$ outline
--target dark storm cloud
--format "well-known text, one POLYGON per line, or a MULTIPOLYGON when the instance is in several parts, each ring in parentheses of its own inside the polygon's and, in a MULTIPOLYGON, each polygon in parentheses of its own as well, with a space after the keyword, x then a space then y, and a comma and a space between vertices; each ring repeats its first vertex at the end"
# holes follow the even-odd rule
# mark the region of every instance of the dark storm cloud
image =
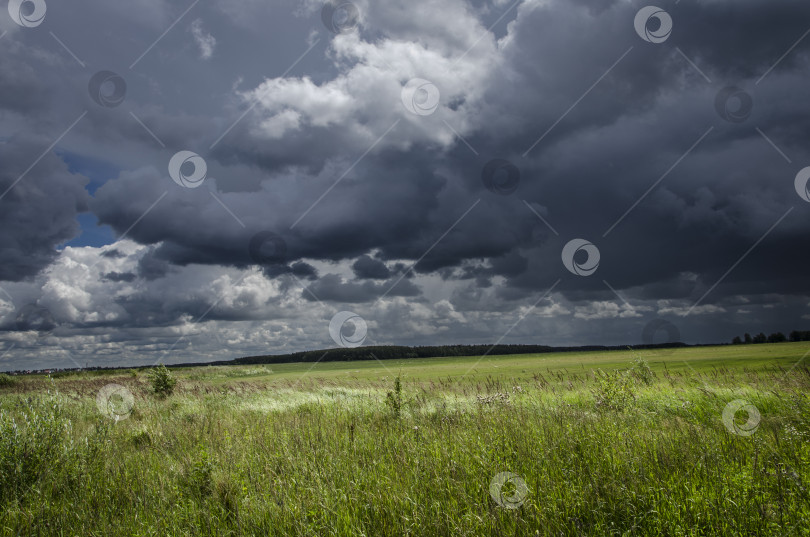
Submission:
MULTIPOLYGON (((794 276, 807 261, 805 251, 774 246, 780 242, 795 242, 807 227, 807 212, 792 188, 792 179, 800 166, 789 166, 754 128, 758 126, 795 160, 806 161, 808 116, 796 94, 800 66, 806 65, 806 52, 794 51, 792 60, 773 71, 756 92, 754 114, 742 126, 725 123, 713 109, 715 94, 724 86, 729 64, 751 63, 750 80, 735 80, 746 88, 769 68, 761 49, 748 61, 744 55, 762 41, 773 64, 804 31, 784 39, 783 22, 796 30, 796 20, 808 20, 808 7, 786 2, 767 17, 768 25, 760 25, 759 15, 772 4, 691 6, 681 22, 679 7, 671 10, 679 32, 657 48, 642 42, 626 42, 627 32, 615 32, 623 37, 612 40, 600 30, 617 26, 616 12, 605 13, 593 32, 576 32, 580 41, 602 40, 602 49, 581 56, 589 68, 568 56, 556 57, 557 69, 549 70, 545 58, 529 66, 529 33, 515 33, 527 43, 516 48, 521 87, 536 88, 544 100, 554 99, 541 89, 570 84, 570 103, 590 85, 582 73, 589 71, 592 81, 611 64, 604 48, 609 48, 618 59, 624 44, 635 49, 531 153, 531 161, 512 154, 526 178, 517 194, 549 207, 548 219, 562 236, 549 238, 554 247, 539 246, 530 256, 530 271, 510 278, 510 285, 532 289, 546 287, 559 271, 559 251, 569 238, 584 236, 598 245, 603 257, 596 279, 563 279, 562 288, 568 293, 591 290, 578 298, 603 295, 602 277, 621 288, 657 284, 689 271, 700 275, 692 289, 708 288, 793 204, 797 209, 768 238, 770 256, 765 253, 765 242, 725 281, 756 280, 759 288, 790 280, 793 292, 809 292, 810 288, 794 276), (711 126, 714 130, 606 239, 600 236, 711 126), (672 48, 679 44, 685 51, 694 30, 689 21, 704 18, 723 32, 703 31, 693 59, 715 82, 708 84, 672 48), (735 32, 733 43, 746 43, 733 51, 725 37, 735 32), (592 64, 595 57, 604 62, 601 71, 592 64)), ((530 122, 520 117, 532 98, 526 93, 514 100, 504 100, 501 115, 509 119, 511 143, 524 150, 532 142, 530 122)), ((556 33, 567 31, 564 14, 557 21, 553 7, 541 11, 547 19, 534 21, 551 31, 539 33, 541 40, 555 41, 556 33)), ((548 115, 533 128, 537 139, 556 118, 548 115)), ((534 223, 541 230, 545 225, 537 218, 534 223)), ((533 24, 531 16, 518 24, 533 24)), ((549 109, 536 105, 540 115, 549 109)), ((721 286, 712 297, 724 294, 721 286)))
POLYGON ((265 275, 270 278, 275 278, 287 274, 291 274, 299 279, 310 280, 318 279, 318 271, 314 266, 302 261, 298 261, 291 265, 287 265, 282 263, 268 264, 262 265, 262 270, 265 275))
POLYGON ((356 277, 360 279, 388 279, 392 273, 384 263, 367 255, 363 255, 356 259, 352 266, 356 277))
MULTIPOLYGON (((366 273, 364 254, 377 249, 382 260, 420 259, 414 270, 423 273, 460 266, 464 260, 489 259, 491 264, 479 282, 487 286, 491 275, 504 275, 512 287, 538 290, 564 274, 558 253, 569 239, 585 235, 601 248, 603 259, 598 273, 623 289, 676 279, 684 272, 698 273, 704 285, 724 272, 791 205, 799 202, 789 185, 796 168, 788 166, 753 127, 758 126, 797 161, 807 155, 803 145, 810 123, 796 91, 807 56, 800 46, 756 89, 755 82, 801 34, 799 21, 810 18, 810 6, 786 2, 671 5, 676 31, 662 44, 645 43, 633 32, 632 21, 638 6, 577 4, 521 5, 504 56, 484 90, 486 107, 476 111, 478 126, 465 136, 478 155, 459 142, 447 152, 417 140, 406 150, 383 149, 367 156, 293 229, 289 228, 350 165, 364 145, 354 129, 343 129, 341 124, 300 129, 268 143, 252 134, 263 114, 260 106, 208 156, 224 201, 248 226, 242 230, 205 190, 179 191, 161 174, 120 179, 99 189, 94 208, 101 221, 122 233, 167 188, 171 194, 130 235, 141 243, 162 243, 155 256, 171 263, 250 264, 244 245, 262 228, 275 229, 287 241, 289 262, 304 258, 327 260, 353 259, 360 278, 383 278, 383 271, 366 273), (732 81, 754 94, 754 112, 747 122, 733 126, 719 117, 713 104, 718 91, 732 81), (480 179, 483 166, 494 157, 510 160, 521 172, 521 181, 512 197, 487 192, 480 179), (714 129, 606 238, 600 237, 710 126, 714 129), (621 62, 539 143, 523 155, 579 96, 627 51, 621 62), (257 167, 253 182, 227 192, 240 181, 229 168, 238 163, 257 167), (547 218, 561 236, 554 236, 522 203, 522 198, 547 209, 547 218), (676 51, 679 47, 713 81, 709 83, 676 51), (466 218, 454 223, 479 200, 466 218), (268 218, 253 218, 271 208, 268 218), (245 186, 252 195, 238 197, 245 186)), ((781 264, 755 255, 746 263, 761 278, 790 279, 805 256, 794 253, 781 264)), ((809 220, 801 206, 770 238, 777 241, 783 233, 798 234, 809 220)), ((600 279, 565 279, 561 290, 605 293, 600 279)), ((362 121, 382 131, 372 114, 362 121)), ((742 270, 730 275, 729 283, 747 274, 742 270)))
POLYGON ((528 269, 528 259, 518 251, 513 251, 501 256, 491 258, 485 262, 467 261, 459 267, 450 267, 438 270, 438 272, 444 280, 474 280, 477 287, 487 288, 492 286, 492 277, 497 276, 512 277, 522 275, 528 269))
POLYGON ((317 269, 311 265, 307 263, 303 262, 297 262, 291 265, 291 273, 300 278, 311 279, 317 278, 318 274, 317 269))
POLYGON ((137 279, 137 275, 133 273, 126 273, 112 272, 103 275, 102 278, 109 281, 118 282, 132 282, 137 279))
POLYGON ((313 302, 317 300, 342 303, 363 303, 375 300, 383 295, 393 297, 416 297, 421 295, 421 291, 411 280, 395 278, 389 281, 378 283, 368 280, 360 282, 350 281, 343 281, 337 274, 327 274, 308 286, 307 290, 302 292, 302 297, 313 302))
POLYGON ((125 254, 116 249, 111 249, 111 250, 103 252, 101 255, 102 257, 115 259, 117 258, 121 258, 125 257, 125 254))
MULTIPOLYGON (((795 51, 791 62, 781 65, 766 79, 749 122, 741 126, 727 124, 714 112, 714 98, 724 81, 707 84, 671 47, 648 50, 631 33, 618 30, 632 12, 625 8, 594 21, 584 19, 555 6, 520 21, 526 27, 536 22, 552 32, 516 32, 526 45, 515 47, 514 65, 519 65, 520 87, 532 90, 495 103, 494 132, 469 137, 470 145, 493 155, 508 155, 520 165, 526 178, 516 194, 550 207, 552 224, 569 238, 584 235, 597 239, 711 126, 715 131, 601 244, 605 255, 601 273, 622 287, 652 283, 689 271, 700 273, 704 287, 714 282, 793 204, 801 204, 789 185, 797 167, 788 166, 753 127, 759 124, 795 160, 807 156, 802 141, 807 139, 808 117, 795 92, 801 76, 795 71, 807 58, 801 50, 795 51), (527 148, 579 93, 621 53, 626 43, 635 49, 571 115, 524 160, 518 152, 527 148), (554 42, 565 42, 567 54, 538 59, 534 50, 556 48, 554 42), (571 19, 581 28, 574 42, 560 37, 571 19), (507 133, 507 145, 493 141, 494 135, 507 133), (538 47, 537 35, 549 43, 538 47), (557 97, 560 106, 548 106, 557 97), (616 56, 608 58, 608 47, 616 56), (537 111, 527 117, 525 110, 537 111)), ((499 200, 501 207, 487 206, 484 218, 464 222, 459 233, 448 237, 417 267, 426 271, 453 264, 467 256, 493 256, 528 243, 527 224, 547 233, 542 223, 526 212, 526 222, 515 222, 523 206, 499 200)), ((781 252, 782 263, 761 254, 745 261, 759 280, 791 281, 806 261, 805 252, 786 249, 781 252)), ((535 251, 531 274, 513 274, 512 285, 541 288, 559 272, 559 251, 565 241, 552 238, 554 247, 535 251)), ((781 22, 735 36, 751 50, 761 40, 769 50, 787 50, 791 43, 782 38, 781 22)), ((728 42, 703 36, 707 59, 718 58, 715 62, 699 64, 712 77, 726 73, 728 62, 720 58, 728 42)), ((475 191, 479 163, 467 156, 456 165, 457 176, 475 191)), ((806 213, 796 212, 770 238, 777 242, 781 234, 794 235, 807 227, 806 213)), ((733 16, 748 20, 744 28, 757 23, 762 6, 745 4, 733 16)), ((785 23, 808 10, 804 5, 798 13, 782 6, 773 17, 785 23)), ((713 11, 707 15, 716 26, 728 29, 735 26, 713 11)), ((575 280, 563 286, 601 287, 600 281, 575 280)), ((754 58, 757 75, 764 74, 769 66, 754 58)), ((725 51, 740 63, 742 52, 725 51)), ((465 154, 466 148, 459 146, 451 154, 465 154)), ((742 271, 733 273, 729 282, 746 274, 742 271)), ((800 283, 794 290, 808 291, 805 282, 800 283)), ((688 42, 688 30, 678 38, 688 42)), ((496 83, 493 93, 502 91, 496 83)))
POLYGON ((48 141, 40 138, 12 139, 0 143, 0 224, 0 251, 2 255, 0 266, 0 280, 17 281, 32 277, 49 264, 57 255, 56 246, 73 238, 80 232, 76 217, 78 213, 86 211, 89 197, 84 189, 87 179, 79 175, 71 174, 61 160, 49 153, 37 162, 38 158, 47 147, 48 141))
POLYGON ((287 261, 305 257, 333 261, 361 255, 380 245, 386 258, 419 257, 440 235, 435 230, 451 224, 460 214, 436 214, 437 199, 444 182, 427 162, 418 164, 413 154, 407 153, 360 163, 356 175, 347 178, 337 190, 294 229, 289 228, 307 210, 304 205, 316 200, 321 186, 334 182, 335 176, 330 174, 317 178, 318 185, 310 185, 296 177, 269 178, 268 188, 260 192, 221 192, 217 195, 247 227, 243 228, 215 199, 205 187, 191 190, 180 188, 155 169, 144 169, 134 173, 129 172, 99 188, 93 201, 93 209, 102 224, 108 224, 120 232, 125 231, 167 190, 166 199, 158 203, 128 236, 143 243, 163 242, 154 255, 180 265, 195 263, 248 265, 252 263, 249 250, 250 239, 262 230, 273 229, 286 243, 287 261), (299 195, 294 206, 281 203, 293 195, 286 192, 291 183, 298 183, 307 195, 299 195))
POLYGON ((40 110, 48 105, 49 89, 41 84, 37 71, 32 65, 24 61, 16 54, 3 54, 0 58, 0 105, 3 109, 18 113, 31 113, 40 110))
MULTIPOLYGON (((688 55, 691 51, 695 57, 707 62, 720 79, 757 79, 767 71, 779 57, 783 55, 808 28, 807 22, 810 17, 810 7, 806 3, 790 1, 765 2, 753 0, 744 0, 731 4, 720 2, 703 2, 696 4, 679 4, 671 12, 678 15, 677 43, 688 55)), ((786 57, 780 69, 791 70, 801 68, 803 55, 800 50, 798 55, 786 57)))
POLYGON ((150 247, 150 250, 142 256, 138 263, 138 275, 148 281, 158 279, 167 275, 170 271, 172 267, 168 261, 158 258, 155 254, 155 249, 150 247))

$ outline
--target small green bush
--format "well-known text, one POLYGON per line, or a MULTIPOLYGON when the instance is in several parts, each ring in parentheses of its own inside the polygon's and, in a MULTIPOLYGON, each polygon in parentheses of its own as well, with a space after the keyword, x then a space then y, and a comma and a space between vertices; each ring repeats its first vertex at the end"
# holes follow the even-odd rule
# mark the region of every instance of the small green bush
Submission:
POLYGON ((152 388, 154 394, 161 398, 167 397, 173 394, 177 381, 165 366, 161 364, 149 371, 149 378, 152 388))
POLYGON ((18 384, 19 380, 15 378, 10 375, 4 373, 0 373, 0 388, 8 387, 12 387, 18 384))
POLYGON ((394 383, 394 391, 388 391, 386 399, 386 403, 396 418, 400 417, 402 406, 402 388, 400 376, 396 376, 394 383))
POLYGON ((629 375, 617 370, 607 373, 598 368, 594 373, 596 385, 594 389, 596 408, 601 409, 614 410, 619 411, 624 410, 631 406, 635 401, 635 395, 633 387, 633 383, 629 375))
POLYGON ((656 380, 656 376, 650 367, 648 362, 644 358, 638 357, 633 360, 631 369, 630 370, 631 374, 639 381, 646 385, 651 385, 656 380))

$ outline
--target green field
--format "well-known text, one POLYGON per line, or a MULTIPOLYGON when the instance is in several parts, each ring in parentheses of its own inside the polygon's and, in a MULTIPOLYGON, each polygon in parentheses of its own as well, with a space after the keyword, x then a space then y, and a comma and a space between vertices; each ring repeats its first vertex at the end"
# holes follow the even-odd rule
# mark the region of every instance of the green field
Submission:
POLYGON ((83 372, 0 378, 0 535, 286 535, 316 536, 433 535, 810 535, 810 342, 673 349, 350 362, 197 367, 172 370, 178 384, 170 397, 155 396, 146 371, 83 372))

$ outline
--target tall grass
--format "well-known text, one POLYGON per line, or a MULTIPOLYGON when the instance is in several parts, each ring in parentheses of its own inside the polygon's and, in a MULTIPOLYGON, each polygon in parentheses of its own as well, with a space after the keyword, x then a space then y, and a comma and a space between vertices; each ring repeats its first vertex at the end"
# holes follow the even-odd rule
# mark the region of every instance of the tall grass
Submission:
POLYGON ((638 364, 622 371, 532 372, 513 379, 479 378, 467 381, 410 382, 399 378, 382 382, 277 384, 236 378, 227 384, 208 384, 204 376, 178 383, 175 396, 154 398, 145 379, 129 377, 65 379, 57 391, 7 392, 0 397, 0 535, 420 535, 810 535, 810 373, 800 366, 790 373, 718 369, 699 375, 661 373, 654 376, 638 364), (124 384, 136 397, 129 419, 109 420, 96 409, 95 394, 106 381, 124 384), (720 418, 729 400, 747 399, 762 414, 759 426, 751 437, 732 434, 720 418), (513 510, 504 508, 490 494, 494 476, 509 471, 524 480, 528 493, 513 510))

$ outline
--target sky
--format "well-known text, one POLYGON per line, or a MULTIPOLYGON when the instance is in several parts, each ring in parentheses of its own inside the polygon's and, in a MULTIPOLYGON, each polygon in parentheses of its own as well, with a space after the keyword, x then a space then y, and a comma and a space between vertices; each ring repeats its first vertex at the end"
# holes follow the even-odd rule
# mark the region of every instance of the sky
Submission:
POLYGON ((626 0, 386 0, 325 3, 312 0, 133 0, 129 2, 10 0, 0 22, 0 370, 206 361, 343 346, 519 343, 557 345, 729 342, 736 334, 810 329, 810 190, 810 4, 803 0, 656 0, 656 5, 626 0))

